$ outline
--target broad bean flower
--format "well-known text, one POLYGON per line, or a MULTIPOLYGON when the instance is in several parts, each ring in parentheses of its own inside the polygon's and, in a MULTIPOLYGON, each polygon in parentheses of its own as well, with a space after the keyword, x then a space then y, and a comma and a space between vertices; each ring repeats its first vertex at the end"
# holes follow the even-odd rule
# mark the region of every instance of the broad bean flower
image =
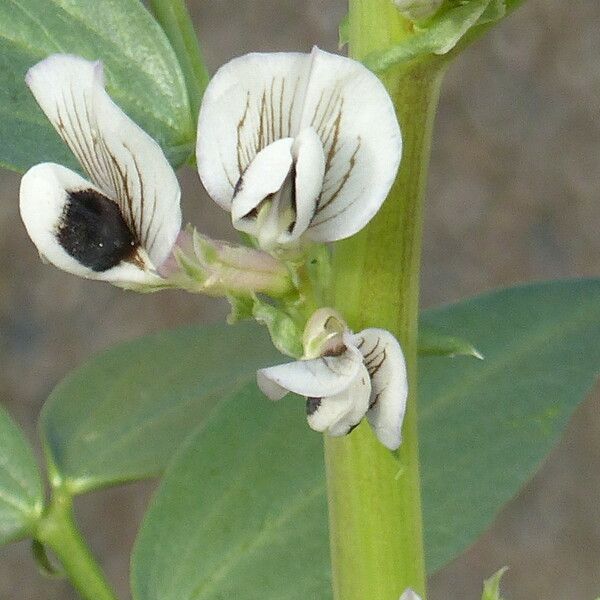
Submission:
POLYGON ((405 411, 408 387, 404 357, 399 344, 391 333, 382 329, 368 328, 354 335, 345 325, 339 315, 330 309, 320 309, 310 318, 304 333, 305 359, 258 370, 257 381, 260 388, 271 400, 278 400, 292 392, 306 397, 307 420, 312 429, 334 436, 346 435, 366 417, 378 439, 391 450, 397 449, 401 442, 401 427, 405 411))
POLYGON ((20 192, 20 211, 27 230, 42 256, 55 266, 73 274, 92 279, 105 280, 119 286, 141 288, 160 285, 159 267, 169 255, 181 228, 180 190, 176 176, 158 144, 129 118, 110 98, 105 90, 102 64, 74 56, 56 54, 33 66, 27 74, 26 81, 38 103, 61 137, 77 158, 88 179, 65 167, 54 163, 44 163, 34 166, 23 176, 20 192))
POLYGON ((202 182, 213 199, 231 214, 233 225, 256 238, 263 249, 275 251, 298 245, 302 240, 330 242, 351 236, 364 227, 380 208, 394 180, 401 156, 401 135, 391 100, 379 79, 358 62, 314 48, 310 54, 292 53, 250 54, 234 59, 219 69, 207 87, 200 112, 197 145, 197 165, 202 182))

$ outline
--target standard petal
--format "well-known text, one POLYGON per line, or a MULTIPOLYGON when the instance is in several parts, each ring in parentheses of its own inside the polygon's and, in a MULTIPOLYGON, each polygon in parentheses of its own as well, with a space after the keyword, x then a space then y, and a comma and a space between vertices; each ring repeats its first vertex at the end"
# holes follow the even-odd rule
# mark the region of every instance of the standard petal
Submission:
POLYGON ((258 153, 236 183, 231 209, 232 221, 236 228, 256 235, 256 210, 265 199, 279 191, 290 171, 293 160, 291 150, 293 142, 293 138, 285 138, 276 141, 267 146, 258 153))
POLYGON ((42 256, 58 268, 82 277, 109 281, 118 285, 132 286, 156 283, 158 278, 148 270, 148 260, 138 246, 116 203, 106 197, 99 188, 67 168, 51 163, 44 163, 31 168, 22 178, 20 192, 20 212, 28 233, 42 256))
POLYGON ((367 417, 378 439, 389 449, 394 450, 400 446, 401 440, 401 429, 406 407, 408 389, 406 367, 404 357, 399 343, 391 333, 385 330, 372 328, 364 330, 355 336, 355 343, 363 355, 366 368, 370 374, 372 387, 370 403, 370 407, 367 413, 367 417))
POLYGON ((362 356, 353 348, 349 348, 339 356, 326 356, 318 359, 296 361, 262 369, 257 372, 257 382, 260 389, 272 400, 279 400, 289 392, 291 392, 308 397, 318 397, 331 396, 339 393, 346 389, 354 380, 362 365, 362 356))
POLYGON ((352 235, 364 227, 380 208, 395 178, 401 155, 401 136, 392 101, 380 80, 362 64, 345 57, 327 53, 315 48, 313 52, 309 78, 300 127, 314 127, 322 141, 325 153, 325 170, 323 188, 317 203, 316 213, 307 232, 309 237, 317 241, 335 241, 352 235))
POLYGON ((155 265, 159 266, 167 257, 181 228, 180 191, 176 176, 158 144, 130 119, 110 98, 105 90, 102 63, 85 60, 76 56, 56 54, 40 62, 29 70, 26 81, 40 106, 61 136, 76 156, 89 177, 104 194, 117 202, 128 225, 155 265))
POLYGON ((349 387, 335 395, 322 398, 308 398, 307 403, 307 419, 310 427, 316 431, 325 432, 334 437, 346 435, 362 420, 369 407, 369 402, 371 387, 368 373, 362 365, 357 375, 349 387))
POLYGON ((224 208, 229 210, 237 181, 260 151, 278 139, 296 136, 310 65, 310 55, 298 53, 253 53, 232 60, 220 68, 212 78, 204 94, 199 117, 197 144, 197 164, 200 177, 210 196, 224 208))

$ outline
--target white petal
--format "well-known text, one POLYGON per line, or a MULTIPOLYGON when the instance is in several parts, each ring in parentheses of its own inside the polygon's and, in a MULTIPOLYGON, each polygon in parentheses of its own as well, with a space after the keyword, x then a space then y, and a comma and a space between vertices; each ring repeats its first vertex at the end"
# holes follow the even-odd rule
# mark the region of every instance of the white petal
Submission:
POLYGON ((241 176, 237 182, 231 206, 232 222, 236 228, 246 232, 256 234, 256 214, 249 219, 248 214, 258 207, 267 197, 277 192, 282 186, 292 167, 292 157, 291 150, 293 142, 293 138, 284 138, 270 144, 258 153, 241 176))
POLYGON ((395 178, 401 156, 401 136, 392 101, 380 80, 360 63, 345 57, 327 53, 315 48, 304 103, 301 127, 312 126, 320 136, 325 150, 326 163, 323 190, 318 201, 318 206, 307 235, 317 241, 333 241, 347 237, 362 229, 380 208, 395 178))
POLYGON ((348 348, 344 353, 338 356, 326 356, 321 358, 291 362, 259 370, 257 374, 257 382, 260 389, 272 400, 279 400, 289 392, 309 397, 321 397, 334 395, 344 390, 352 383, 362 366, 362 356, 353 348, 348 348))
POLYGON ((342 345, 353 345, 352 337, 348 335, 347 325, 341 315, 336 311, 328 307, 322 307, 314 312, 307 322, 304 329, 302 341, 303 345, 305 358, 311 358, 334 353, 336 348, 342 345))
MULTIPOLYGON (((116 246, 119 237, 114 235, 106 223, 99 235, 88 236, 89 231, 82 229, 80 220, 70 231, 68 238, 64 228, 69 224, 66 219, 72 214, 68 209, 73 206, 73 195, 82 197, 78 192, 87 192, 83 198, 99 198, 103 205, 114 206, 114 213, 121 221, 110 220, 112 224, 122 226, 116 233, 128 231, 115 203, 104 196, 97 187, 69 169, 52 163, 44 163, 32 167, 22 178, 20 192, 20 212, 28 233, 42 256, 58 268, 82 277, 109 281, 118 285, 135 285, 156 283, 157 279, 143 264, 144 256, 126 246, 116 246)), ((126 238, 121 237, 121 241, 130 239, 130 232, 126 238)), ((90 204, 84 204, 79 207, 85 209, 90 204)), ((94 213, 90 223, 94 224, 94 213)))
POLYGON ((126 220, 155 265, 159 266, 168 255, 181 228, 180 191, 176 176, 158 144, 140 128, 113 102, 105 91, 102 64, 85 60, 76 56, 56 54, 42 61, 29 70, 26 81, 40 106, 79 161, 91 179, 104 194, 118 203, 126 220))
POLYGON ((411 589, 409 588, 408 587, 400 597, 399 600, 421 600, 420 596, 419 596, 411 589))
POLYGON ((314 216, 318 200, 323 184, 323 179, 325 171, 325 156, 321 140, 312 127, 307 127, 295 138, 292 152, 295 162, 294 200, 295 222, 290 233, 285 232, 280 238, 280 243, 288 243, 296 240, 305 232, 314 216))
POLYGON ((400 446, 401 440, 401 428, 405 412, 408 389, 406 367, 404 358, 400 345, 396 339, 390 332, 380 329, 367 329, 354 336, 357 346, 363 354, 366 367, 371 377, 372 388, 371 397, 371 407, 367 413, 367 417, 378 439, 387 447, 394 450, 400 446))
POLYGON ((345 435, 362 420, 369 406, 371 387, 368 373, 362 365, 357 375, 349 387, 335 395, 322 398, 308 398, 307 403, 307 419, 310 427, 316 431, 325 432, 334 437, 345 435))
POLYGON ((253 53, 232 60, 220 68, 211 80, 204 94, 199 117, 197 144, 197 164, 201 179, 210 196, 225 209, 230 208, 236 182, 260 150, 279 139, 293 136, 299 131, 298 126, 310 63, 310 55, 297 53, 253 53))

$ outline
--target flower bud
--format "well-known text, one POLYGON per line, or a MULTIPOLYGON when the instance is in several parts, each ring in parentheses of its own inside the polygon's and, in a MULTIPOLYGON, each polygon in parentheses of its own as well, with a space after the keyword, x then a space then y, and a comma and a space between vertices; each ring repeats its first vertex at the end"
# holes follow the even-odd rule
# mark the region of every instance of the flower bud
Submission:
POLYGON ((214 296, 248 296, 257 293, 263 293, 275 297, 285 295, 292 287, 290 275, 285 265, 265 252, 244 246, 238 246, 203 236, 189 225, 178 237, 172 255, 161 265, 160 275, 173 286, 214 296))

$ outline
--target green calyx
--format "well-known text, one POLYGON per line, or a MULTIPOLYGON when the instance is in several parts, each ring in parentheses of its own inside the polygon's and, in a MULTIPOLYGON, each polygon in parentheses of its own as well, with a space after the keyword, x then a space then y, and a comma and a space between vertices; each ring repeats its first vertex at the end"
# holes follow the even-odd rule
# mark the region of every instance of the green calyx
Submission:
POLYGON ((521 3, 517 0, 435 0, 395 0, 398 12, 407 20, 407 33, 399 37, 396 43, 384 49, 371 52, 362 60, 374 72, 381 72, 395 66, 406 65, 415 61, 443 61, 457 53, 473 39, 477 37, 491 25, 502 19, 521 3))

